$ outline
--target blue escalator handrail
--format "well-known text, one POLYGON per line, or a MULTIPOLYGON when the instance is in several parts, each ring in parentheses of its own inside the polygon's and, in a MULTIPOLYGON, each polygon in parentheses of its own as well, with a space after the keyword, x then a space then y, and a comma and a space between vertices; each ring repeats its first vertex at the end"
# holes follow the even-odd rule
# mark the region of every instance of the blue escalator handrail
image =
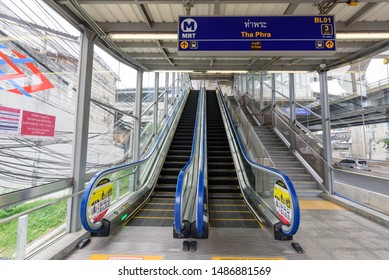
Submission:
MULTIPOLYGON (((300 221, 300 211, 297 194, 293 184, 289 177, 284 173, 276 169, 264 166, 257 163, 253 161, 249 158, 243 145, 242 144, 240 137, 237 131, 233 121, 223 97, 221 99, 227 115, 232 127, 240 149, 246 161, 253 167, 257 169, 260 169, 266 172, 269 172, 279 177, 283 180, 287 187, 290 193, 292 199, 293 213, 293 223, 288 226, 284 225, 282 228, 283 233, 289 236, 294 235, 297 231, 299 227, 300 221)), ((219 91, 222 92, 218 83, 217 81, 217 86, 219 91)))
MULTIPOLYGON (((188 161, 182 169, 180 170, 177 181, 176 190, 174 209, 174 222, 173 226, 176 233, 178 234, 182 233, 183 228, 182 225, 182 209, 183 203, 182 199, 183 193, 184 187, 183 189, 184 180, 186 173, 190 170, 189 168, 193 163, 193 159, 194 159, 197 141, 197 130, 200 117, 201 105, 201 90, 200 92, 197 104, 196 116, 195 123, 193 139, 192 144, 190 157, 188 161)), ((201 89, 201 84, 200 87, 201 89)))
MULTIPOLYGON (((157 139, 149 153, 142 159, 138 161, 106 169, 102 170, 98 172, 92 177, 84 191, 81 202, 80 209, 80 217, 82 225, 85 230, 92 232, 97 232, 101 229, 102 225, 101 223, 94 224, 92 228, 88 216, 87 210, 88 208, 88 203, 91 193, 100 180, 105 176, 129 168, 138 166, 143 163, 147 161, 152 155, 164 137, 174 118, 176 113, 172 113, 167 120, 157 139)), ((174 111, 178 110, 182 103, 186 94, 182 94, 180 97, 173 110, 174 111)))
POLYGON ((204 220, 203 222, 204 208, 204 202, 205 204, 204 197, 204 184, 205 160, 207 155, 206 150, 206 111, 205 84, 202 90, 201 94, 202 102, 202 109, 201 107, 203 117, 201 121, 202 121, 201 142, 200 147, 201 145, 201 151, 200 158, 201 158, 197 183, 197 195, 196 202, 197 200, 196 211, 196 230, 199 235, 203 234, 204 220))

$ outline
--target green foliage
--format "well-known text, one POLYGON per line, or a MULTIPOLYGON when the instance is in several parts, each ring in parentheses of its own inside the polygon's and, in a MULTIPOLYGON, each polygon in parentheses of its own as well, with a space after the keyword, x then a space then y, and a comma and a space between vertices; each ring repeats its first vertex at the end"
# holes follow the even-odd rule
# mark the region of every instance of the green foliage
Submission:
POLYGON ((387 137, 379 140, 378 143, 383 143, 383 147, 387 150, 389 151, 389 134, 387 134, 387 137))
MULTIPOLYGON (((48 206, 28 215, 28 233, 27 242, 29 243, 46 234, 52 230, 66 222, 66 201, 61 201, 61 202, 48 206)), ((16 248, 17 230, 17 218, 7 223, 0 225, 0 257, 12 258, 16 248)), ((0 209, 0 220, 33 208, 46 203, 53 201, 53 199, 46 199, 14 206, 4 209, 0 209)))

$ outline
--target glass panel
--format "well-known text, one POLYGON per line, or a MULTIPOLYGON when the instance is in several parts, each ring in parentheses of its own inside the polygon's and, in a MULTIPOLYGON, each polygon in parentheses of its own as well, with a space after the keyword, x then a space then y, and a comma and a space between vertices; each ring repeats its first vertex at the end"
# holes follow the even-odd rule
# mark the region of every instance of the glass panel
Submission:
POLYGON ((135 70, 133 72, 132 87, 126 87, 132 83, 121 84, 121 76, 125 74, 125 68, 115 59, 102 50, 95 46, 92 77, 92 86, 89 128, 88 138, 87 167, 87 171, 96 171, 105 168, 125 163, 133 153, 130 152, 133 129, 133 118, 130 117, 133 113, 133 107, 136 81, 135 70))
POLYGON ((51 9, 41 1, 35 1, 28 5, 22 2, 8 1, 1 3, 2 13, 9 15, 9 19, 0 21, 0 28, 3 39, 0 44, 0 73, 2 77, 0 84, 0 194, 32 187, 66 178, 71 175, 71 161, 73 137, 76 93, 79 39, 80 33, 70 26, 51 9), (43 15, 39 19, 28 16, 32 9, 41 11, 43 15))

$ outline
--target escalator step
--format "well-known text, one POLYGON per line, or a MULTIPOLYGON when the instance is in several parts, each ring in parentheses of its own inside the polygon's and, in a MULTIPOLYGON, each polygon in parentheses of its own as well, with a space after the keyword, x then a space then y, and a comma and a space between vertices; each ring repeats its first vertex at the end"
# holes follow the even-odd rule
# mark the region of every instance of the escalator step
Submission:
POLYGON ((229 193, 213 192, 209 192, 208 196, 210 200, 211 199, 242 199, 241 193, 239 192, 233 193, 229 193))
POLYGON ((226 188, 230 188, 230 186, 239 186, 239 183, 236 177, 208 177, 208 183, 209 187, 213 186, 215 187, 217 186, 221 188, 224 186, 226 188))
POLYGON ((248 209, 247 206, 245 210, 213 210, 211 213, 212 220, 213 219, 233 219, 231 220, 239 219, 248 220, 252 219, 256 220, 255 219, 252 214, 248 209))
POLYGON ((154 198, 175 198, 175 192, 171 192, 159 191, 155 191, 152 196, 154 198))
POLYGON ((231 169, 209 169, 208 172, 208 178, 213 177, 222 177, 231 175, 231 169))
MULTIPOLYGON (((162 175, 164 176, 159 176, 158 180, 158 184, 173 184, 174 186, 174 190, 175 188, 175 186, 177 182, 177 176, 167 175, 162 175)), ((159 185, 158 188, 161 188, 159 185)))
POLYGON ((161 171, 160 175, 173 175, 178 176, 179 173, 181 169, 179 168, 165 168, 163 167, 161 171))
POLYGON ((238 184, 234 184, 228 185, 224 184, 220 185, 213 185, 209 184, 208 187, 210 193, 239 193, 240 195, 240 190, 238 186, 238 184))
POLYGON ((210 222, 210 227, 225 228, 258 228, 259 226, 258 222, 254 218, 245 220, 241 219, 236 220, 226 219, 212 219, 211 217, 210 222))
MULTIPOLYGON (((159 179, 156 188, 155 186, 155 191, 158 192, 175 192, 176 190, 176 182, 170 183, 164 182, 160 182, 159 179)), ((177 177, 175 177, 175 181, 177 181, 177 177)))

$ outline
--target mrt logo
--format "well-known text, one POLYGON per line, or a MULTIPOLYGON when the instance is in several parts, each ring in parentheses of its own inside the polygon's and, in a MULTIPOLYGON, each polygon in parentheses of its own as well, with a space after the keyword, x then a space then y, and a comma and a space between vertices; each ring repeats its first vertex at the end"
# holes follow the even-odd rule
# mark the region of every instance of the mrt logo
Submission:
POLYGON ((35 65, 35 61, 16 51, 10 49, 5 46, 0 44, 0 90, 5 90, 17 94, 31 97, 31 93, 42 91, 47 89, 54 88, 53 84, 43 75, 35 65))

